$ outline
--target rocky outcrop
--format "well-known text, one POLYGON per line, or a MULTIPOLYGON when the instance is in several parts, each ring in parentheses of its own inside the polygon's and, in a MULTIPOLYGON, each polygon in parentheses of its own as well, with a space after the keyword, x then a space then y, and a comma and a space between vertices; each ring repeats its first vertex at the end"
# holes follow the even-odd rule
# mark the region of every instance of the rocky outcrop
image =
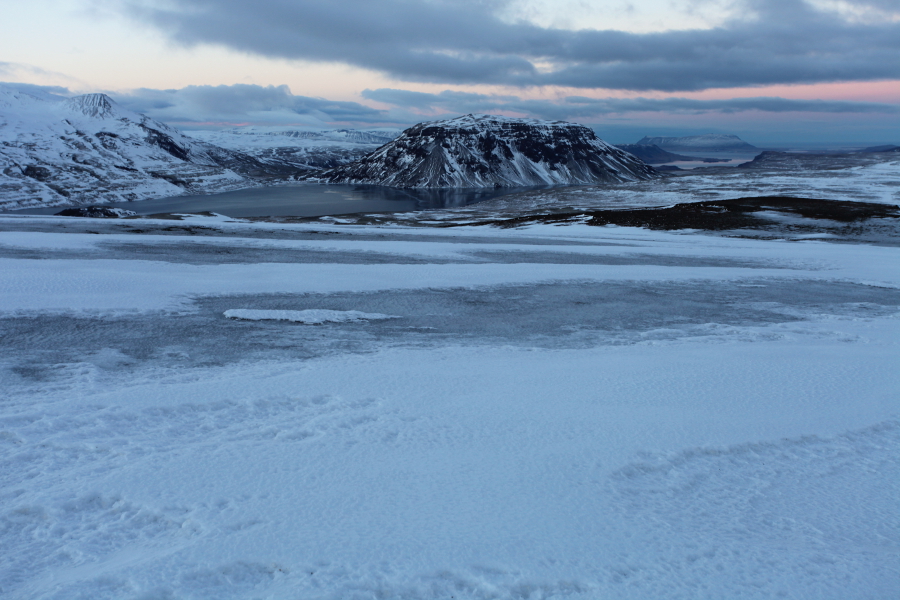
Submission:
POLYGON ((68 208, 56 213, 56 216, 66 216, 96 218, 121 218, 137 215, 134 211, 117 208, 104 207, 95 205, 86 207, 68 208))

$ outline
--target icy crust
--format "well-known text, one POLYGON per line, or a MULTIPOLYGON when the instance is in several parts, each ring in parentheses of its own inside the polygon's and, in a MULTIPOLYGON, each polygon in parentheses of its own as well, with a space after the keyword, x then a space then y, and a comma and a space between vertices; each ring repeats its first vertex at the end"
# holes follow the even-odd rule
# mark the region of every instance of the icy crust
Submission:
POLYGON ((0 209, 47 205, 64 205, 132 201, 171 196, 219 192, 259 185, 258 177, 271 175, 266 166, 247 155, 190 138, 174 128, 123 108, 104 94, 89 94, 67 99, 50 95, 37 96, 0 86, 0 209))
POLYGON ((566 185, 650 180, 657 172, 639 159, 598 139, 591 129, 577 124, 481 115, 467 115, 454 119, 423 123, 406 130, 394 140, 357 162, 327 171, 316 179, 330 183, 374 184, 405 188, 446 188, 507 187, 562 184, 566 185))
POLYGON ((354 310, 346 311, 319 309, 295 310, 230 309, 224 312, 224 316, 231 319, 257 321, 269 320, 282 321, 288 321, 309 324, 322 324, 328 322, 338 323, 388 319, 395 318, 395 316, 377 313, 366 313, 354 310))

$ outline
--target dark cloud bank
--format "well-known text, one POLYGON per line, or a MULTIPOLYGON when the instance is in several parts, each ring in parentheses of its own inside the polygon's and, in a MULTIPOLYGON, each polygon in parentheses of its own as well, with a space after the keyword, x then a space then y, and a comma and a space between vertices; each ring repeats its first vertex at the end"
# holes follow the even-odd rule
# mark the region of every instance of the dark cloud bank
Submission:
MULTIPOLYGON (((153 24, 176 41, 189 45, 211 43, 270 57, 340 62, 378 71, 400 80, 454 84, 497 84, 527 87, 547 85, 609 89, 682 91, 762 85, 899 79, 900 71, 900 22, 891 19, 847 20, 836 13, 819 10, 801 0, 743 0, 742 16, 713 29, 642 33, 589 30, 575 31, 547 28, 523 22, 508 22, 497 16, 509 0, 342 0, 333 4, 315 0, 180 0, 177 4, 127 0, 112 0, 143 22, 153 24)), ((846 0, 849 5, 887 15, 899 13, 895 0, 846 0)))
POLYGON ((814 113, 851 116, 900 115, 900 106, 887 103, 787 99, 775 97, 742 98, 718 100, 701 100, 682 98, 610 98, 598 99, 574 96, 555 101, 526 99, 516 96, 501 96, 447 90, 436 94, 397 89, 363 90, 362 97, 391 106, 386 110, 379 110, 359 103, 293 95, 287 86, 265 86, 239 84, 230 86, 191 86, 177 90, 138 89, 127 95, 117 95, 117 100, 126 107, 164 121, 185 124, 240 122, 244 120, 255 123, 326 125, 338 123, 361 125, 370 124, 408 125, 437 117, 422 116, 429 114, 457 114, 491 112, 524 114, 541 119, 594 121, 605 117, 632 113, 681 115, 728 114, 754 111, 764 113, 814 113))
POLYGON ((745 111, 778 112, 859 113, 877 113, 900 114, 900 105, 868 102, 810 100, 797 100, 774 97, 759 97, 716 100, 702 100, 683 98, 607 98, 599 99, 575 96, 565 98, 558 102, 542 100, 525 100, 515 96, 492 96, 483 94, 449 91, 435 94, 396 89, 363 90, 362 94, 365 98, 392 105, 423 110, 443 109, 453 112, 465 112, 493 110, 519 111, 549 119, 583 118, 603 115, 639 112, 658 112, 692 114, 717 113, 733 113, 745 111))
MULTIPOLYGON (((312 0, 105 0, 184 45, 215 44, 268 57, 338 62, 375 70, 402 81, 435 82, 451 85, 490 84, 529 87, 551 85, 592 88, 674 92, 712 88, 900 79, 900 5, 897 0, 846 0, 845 4, 866 11, 869 20, 854 20, 816 9, 802 0, 739 0, 741 16, 712 29, 639 34, 619 31, 563 30, 504 20, 498 16, 510 0, 344 0, 334 3, 312 0)), ((644 135, 683 135, 700 132, 689 115, 708 115, 731 133, 757 133, 771 140, 816 137, 893 143, 900 130, 900 105, 872 102, 809 100, 763 97, 702 100, 683 98, 595 98, 572 96, 553 101, 447 90, 437 94, 398 89, 363 90, 362 96, 386 108, 378 109, 358 103, 295 95, 285 86, 191 86, 175 90, 141 89, 114 95, 119 102, 136 111, 186 128, 246 123, 288 125, 407 125, 435 118, 427 115, 497 112, 603 124, 620 141, 633 141, 644 135), (772 127, 754 126, 748 112, 785 115, 772 127), (636 118, 658 126, 637 126, 636 118)), ((46 89, 50 93, 63 93, 62 88, 46 89)))

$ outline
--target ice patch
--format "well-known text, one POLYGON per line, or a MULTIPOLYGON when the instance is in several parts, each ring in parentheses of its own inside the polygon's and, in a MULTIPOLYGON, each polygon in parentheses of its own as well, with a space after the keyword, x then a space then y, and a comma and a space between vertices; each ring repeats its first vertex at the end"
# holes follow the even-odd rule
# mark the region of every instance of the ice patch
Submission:
POLYGON ((368 320, 376 320, 398 318, 397 316, 378 313, 366 313, 354 310, 344 311, 321 309, 310 309, 297 311, 287 310, 230 309, 223 313, 227 318, 245 320, 283 320, 308 324, 320 324, 328 322, 354 322, 368 320))

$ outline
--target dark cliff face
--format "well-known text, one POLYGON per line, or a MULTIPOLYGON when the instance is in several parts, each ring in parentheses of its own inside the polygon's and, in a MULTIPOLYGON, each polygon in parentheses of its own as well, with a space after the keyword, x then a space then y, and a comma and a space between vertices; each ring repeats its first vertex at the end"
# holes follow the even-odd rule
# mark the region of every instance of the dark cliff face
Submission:
POLYGON ((652 178, 656 172, 637 158, 599 140, 590 128, 575 124, 500 117, 468 115, 455 119, 420 124, 406 130, 397 138, 359 161, 324 172, 316 178, 331 183, 364 183, 400 187, 433 188, 464 187, 504 187, 551 184, 583 184, 630 181, 652 178))

